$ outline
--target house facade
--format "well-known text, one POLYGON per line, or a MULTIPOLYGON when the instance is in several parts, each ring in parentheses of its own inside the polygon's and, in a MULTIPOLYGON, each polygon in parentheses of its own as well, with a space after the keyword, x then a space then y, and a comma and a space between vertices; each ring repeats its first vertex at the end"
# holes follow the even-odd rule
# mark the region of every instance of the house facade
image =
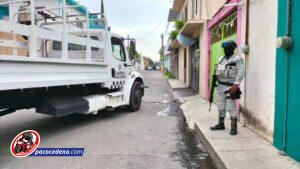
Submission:
POLYGON ((200 81, 199 77, 200 69, 199 65, 200 61, 200 46, 205 44, 200 43, 205 37, 199 35, 203 34, 204 29, 202 28, 205 22, 204 19, 206 17, 203 13, 200 7, 202 6, 200 0, 175 0, 172 8, 169 15, 174 17, 172 18, 169 17, 169 21, 181 20, 184 24, 178 34, 178 38, 174 40, 171 44, 169 48, 172 52, 174 57, 170 64, 177 65, 177 78, 188 86, 192 88, 198 92, 200 88, 200 81))
POLYGON ((199 95, 208 100, 209 98, 211 82, 211 77, 214 71, 214 67, 218 59, 223 56, 223 50, 221 45, 224 41, 231 40, 236 41, 238 48, 235 55, 239 55, 244 59, 245 67, 245 78, 240 87, 243 93, 238 105, 239 109, 239 121, 249 128, 257 134, 267 140, 278 148, 297 160, 300 160, 300 140, 299 130, 300 114, 300 105, 296 103, 299 97, 299 89, 300 83, 297 77, 300 62, 298 49, 296 47, 300 38, 296 31, 299 30, 299 22, 292 22, 297 20, 300 4, 296 2, 292 3, 290 8, 287 8, 287 0, 278 0, 278 4, 271 0, 216 0, 212 1, 208 0, 199 0, 195 2, 192 0, 187 0, 183 1, 175 0, 171 12, 174 13, 178 12, 177 19, 181 20, 185 20, 185 25, 182 29, 177 37, 170 46, 173 49, 177 49, 178 61, 178 80, 184 82, 191 88, 199 91, 199 95), (291 49, 277 49, 276 44, 277 37, 287 35, 292 37, 293 43, 291 49), (188 46, 180 41, 181 34, 193 40, 192 45, 188 46), (193 16, 193 4, 198 4, 198 17, 193 16), (194 79, 199 79, 198 84, 198 90, 193 84, 194 79), (196 52, 198 58, 193 57, 196 52), (195 75, 199 77, 194 78, 195 75))
POLYGON ((247 1, 230 0, 221 5, 219 10, 208 20, 206 30, 207 39, 206 44, 206 58, 205 77, 206 81, 204 86, 205 90, 203 97, 208 100, 212 74, 214 70, 214 66, 219 58, 223 56, 223 51, 220 44, 228 40, 232 40, 236 41, 238 48, 235 54, 243 57, 246 71, 244 80, 240 87, 243 93, 242 97, 238 106, 240 109, 239 116, 240 122, 257 133, 257 134, 271 142, 273 141, 274 125, 274 110, 275 88, 275 67, 276 45, 277 21, 276 17, 277 11, 277 4, 272 2, 272 0, 260 1, 249 1, 249 5, 247 8, 247 1))

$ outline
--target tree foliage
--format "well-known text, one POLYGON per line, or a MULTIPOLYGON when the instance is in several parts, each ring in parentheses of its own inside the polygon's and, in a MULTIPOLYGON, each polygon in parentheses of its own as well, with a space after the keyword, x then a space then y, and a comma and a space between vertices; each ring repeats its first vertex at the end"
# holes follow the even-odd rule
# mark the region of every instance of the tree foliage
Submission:
POLYGON ((171 32, 169 36, 169 38, 173 41, 176 39, 179 33, 179 31, 175 30, 171 31, 171 32))
POLYGON ((184 26, 185 24, 186 23, 182 20, 177 20, 175 23, 175 27, 174 25, 175 29, 174 30, 170 32, 169 36, 169 40, 170 39, 173 41, 176 39, 179 33, 184 26))
POLYGON ((185 23, 183 20, 177 20, 175 23, 175 29, 179 31, 184 27, 185 23))

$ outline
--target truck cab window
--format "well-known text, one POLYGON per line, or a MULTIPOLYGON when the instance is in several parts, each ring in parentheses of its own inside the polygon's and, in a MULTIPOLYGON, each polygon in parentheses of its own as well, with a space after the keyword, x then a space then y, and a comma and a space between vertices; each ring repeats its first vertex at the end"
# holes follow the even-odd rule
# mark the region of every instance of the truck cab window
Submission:
POLYGON ((112 52, 115 58, 121 61, 125 62, 126 60, 126 58, 125 49, 123 45, 122 40, 114 37, 111 38, 112 48, 112 52))

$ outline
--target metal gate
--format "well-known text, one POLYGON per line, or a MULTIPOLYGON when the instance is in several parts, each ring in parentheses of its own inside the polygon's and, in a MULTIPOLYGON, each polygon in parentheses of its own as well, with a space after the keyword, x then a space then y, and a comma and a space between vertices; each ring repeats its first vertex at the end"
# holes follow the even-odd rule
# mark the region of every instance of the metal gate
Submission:
POLYGON ((199 50, 199 41, 195 41, 197 42, 191 47, 192 49, 191 58, 192 56, 191 63, 191 88, 196 91, 199 91, 199 59, 200 55, 199 50))

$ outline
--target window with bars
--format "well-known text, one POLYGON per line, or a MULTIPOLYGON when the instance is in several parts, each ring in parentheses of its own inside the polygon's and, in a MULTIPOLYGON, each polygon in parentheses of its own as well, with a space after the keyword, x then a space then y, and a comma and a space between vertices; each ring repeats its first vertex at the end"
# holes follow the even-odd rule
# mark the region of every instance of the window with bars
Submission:
POLYGON ((198 1, 200 0, 192 0, 192 17, 194 20, 199 13, 198 8, 199 10, 198 5, 199 7, 199 2, 198 1))
POLYGON ((220 23, 213 28, 212 28, 210 32, 211 36, 211 43, 214 43, 226 38, 236 33, 237 29, 237 14, 236 12, 234 13, 225 19, 220 23))

